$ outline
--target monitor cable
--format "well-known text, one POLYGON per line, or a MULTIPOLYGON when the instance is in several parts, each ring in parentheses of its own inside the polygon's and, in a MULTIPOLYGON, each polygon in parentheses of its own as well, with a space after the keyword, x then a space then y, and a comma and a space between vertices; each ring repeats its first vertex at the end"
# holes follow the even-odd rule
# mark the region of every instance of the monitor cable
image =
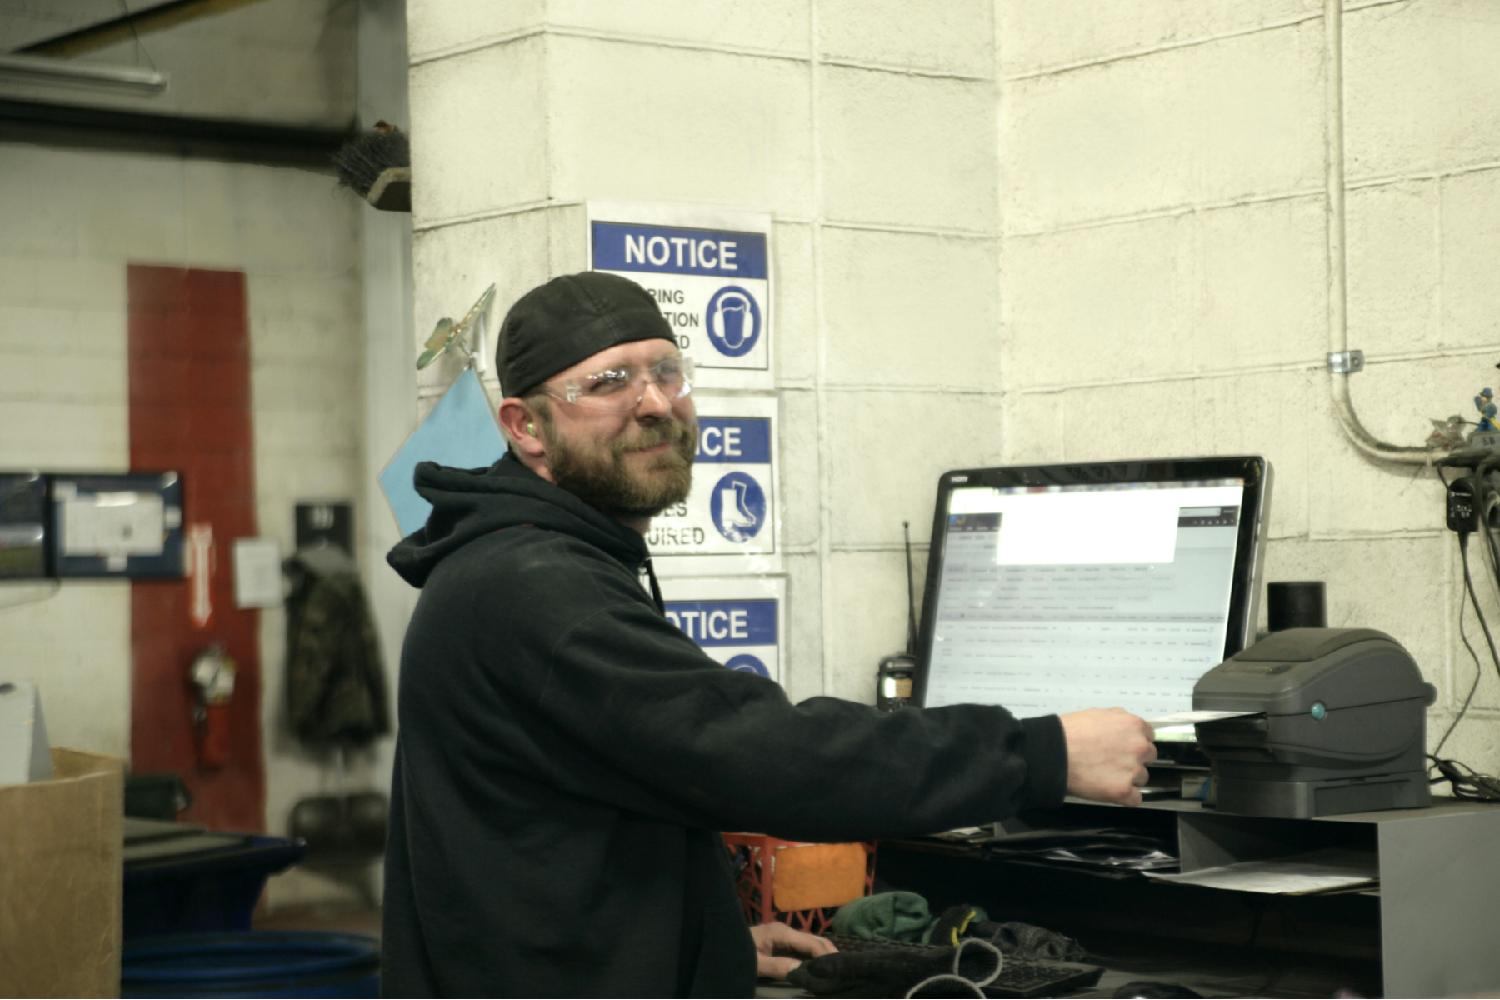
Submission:
MULTIPOLYGON (((1500 589, 1500 552, 1496 546, 1495 533, 1490 514, 1500 500, 1500 493, 1490 481, 1490 475, 1500 463, 1500 452, 1494 452, 1478 463, 1470 480, 1470 491, 1472 496, 1475 519, 1472 529, 1483 533, 1490 558, 1490 567, 1498 589, 1500 589)), ((1500 660, 1496 667, 1500 670, 1500 660)))
POLYGON ((1433 785, 1445 780, 1450 783, 1453 797, 1457 799, 1476 801, 1500 802, 1500 778, 1479 773, 1469 766, 1457 761, 1429 755, 1432 765, 1439 773, 1439 777, 1430 780, 1433 785))
MULTIPOLYGON (((1491 458, 1482 462, 1471 480, 1455 480, 1451 485, 1438 470, 1438 476, 1451 498, 1455 491, 1468 494, 1473 504, 1474 518, 1472 522, 1456 528, 1466 595, 1479 623, 1498 676, 1500 674, 1500 658, 1477 595, 1468 556, 1468 536, 1476 530, 1484 533, 1492 578, 1500 591, 1500 558, 1489 522, 1490 511, 1500 502, 1500 492, 1485 485, 1488 471, 1498 460, 1491 458)), ((1480 773, 1462 762, 1440 757, 1442 748, 1466 713, 1475 695, 1482 671, 1480 661, 1464 629, 1465 608, 1461 596, 1459 612, 1459 634, 1475 665, 1475 676, 1461 706, 1432 753, 1426 755, 1430 763, 1429 784, 1449 782, 1454 798, 1475 801, 1500 801, 1500 779, 1480 773)))
POLYGON ((1491 526, 1490 514, 1500 503, 1500 493, 1493 488, 1484 488, 1481 480, 1481 488, 1477 498, 1477 519, 1476 530, 1482 533, 1486 541, 1486 551, 1489 556, 1489 566, 1498 591, 1500 591, 1500 549, 1497 549, 1495 528, 1491 526))
MULTIPOLYGON (((1428 777, 1431 784, 1448 781, 1454 798, 1473 801, 1500 802, 1500 778, 1478 772, 1467 764, 1439 756, 1443 744, 1466 712, 1475 693, 1482 668, 1463 631, 1462 607, 1460 613, 1460 634, 1475 661, 1476 671, 1474 680, 1460 710, 1432 754, 1427 755, 1438 775, 1428 777)), ((1478 618, 1493 661, 1500 675, 1500 660, 1491 634, 1478 601, 1467 560, 1467 551, 1461 540, 1461 553, 1467 594, 1478 618)), ((1500 580, 1500 558, 1496 558, 1492 533, 1487 526, 1483 529, 1490 540, 1492 567, 1500 580)))
MULTIPOLYGON (((1475 670, 1472 682, 1459 710, 1449 724, 1430 756, 1434 761, 1440 756, 1443 747, 1460 721, 1464 718, 1476 692, 1483 670, 1476 652, 1465 631, 1465 619, 1468 608, 1465 596, 1460 595, 1458 629, 1461 641, 1472 659, 1475 670)), ((1472 581, 1468 566, 1467 552, 1468 534, 1459 534, 1458 543, 1463 568, 1467 594, 1473 594, 1472 581)))

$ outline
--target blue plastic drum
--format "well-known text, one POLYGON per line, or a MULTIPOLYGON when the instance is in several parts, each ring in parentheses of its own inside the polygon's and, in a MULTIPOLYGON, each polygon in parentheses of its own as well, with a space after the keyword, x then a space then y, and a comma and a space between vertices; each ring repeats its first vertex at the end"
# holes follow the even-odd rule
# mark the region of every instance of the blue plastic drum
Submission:
POLYGON ((359 935, 319 932, 245 932, 172 935, 146 938, 125 944, 122 960, 122 997, 324 997, 373 998, 379 995, 379 944, 376 939, 359 935))

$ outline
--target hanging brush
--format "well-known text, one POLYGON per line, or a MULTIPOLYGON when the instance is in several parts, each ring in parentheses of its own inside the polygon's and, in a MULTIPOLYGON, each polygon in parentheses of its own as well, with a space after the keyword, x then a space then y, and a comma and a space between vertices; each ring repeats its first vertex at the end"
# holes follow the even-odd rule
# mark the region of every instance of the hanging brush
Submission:
POLYGON ((333 160, 341 185, 351 188, 376 209, 387 211, 409 212, 411 208, 411 179, 409 138, 400 129, 384 121, 378 121, 374 127, 346 143, 335 152, 333 160))

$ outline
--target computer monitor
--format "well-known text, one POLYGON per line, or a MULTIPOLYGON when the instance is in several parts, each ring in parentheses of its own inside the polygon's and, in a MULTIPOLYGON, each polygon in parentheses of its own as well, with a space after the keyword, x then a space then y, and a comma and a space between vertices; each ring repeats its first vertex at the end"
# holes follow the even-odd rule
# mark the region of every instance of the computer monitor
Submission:
POLYGON ((1191 709, 1191 692, 1200 675, 1253 641, 1271 470, 1263 458, 1241 456, 986 468, 950 471, 939 479, 923 606, 914 702, 927 708, 970 702, 1002 705, 1019 717, 1118 705, 1150 719, 1191 709))
POLYGON ((52 552, 49 535, 47 506, 48 488, 46 477, 38 472, 0 472, 0 580, 47 578, 52 572, 52 552))

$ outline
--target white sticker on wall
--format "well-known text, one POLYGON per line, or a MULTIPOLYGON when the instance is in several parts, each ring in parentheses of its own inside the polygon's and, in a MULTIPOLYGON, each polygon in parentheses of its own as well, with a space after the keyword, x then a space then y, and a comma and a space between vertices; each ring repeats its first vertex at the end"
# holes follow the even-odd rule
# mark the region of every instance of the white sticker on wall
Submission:
POLYGON ((694 358, 699 383, 707 388, 773 389, 771 321, 770 216, 764 213, 737 212, 686 206, 590 202, 587 209, 590 268, 618 274, 640 283, 656 301, 684 353, 694 358))
POLYGON ((730 669, 751 673, 779 682, 781 678, 780 651, 783 644, 785 600, 785 579, 780 577, 745 577, 741 578, 684 578, 663 582, 666 610, 669 619, 711 657, 730 669))

